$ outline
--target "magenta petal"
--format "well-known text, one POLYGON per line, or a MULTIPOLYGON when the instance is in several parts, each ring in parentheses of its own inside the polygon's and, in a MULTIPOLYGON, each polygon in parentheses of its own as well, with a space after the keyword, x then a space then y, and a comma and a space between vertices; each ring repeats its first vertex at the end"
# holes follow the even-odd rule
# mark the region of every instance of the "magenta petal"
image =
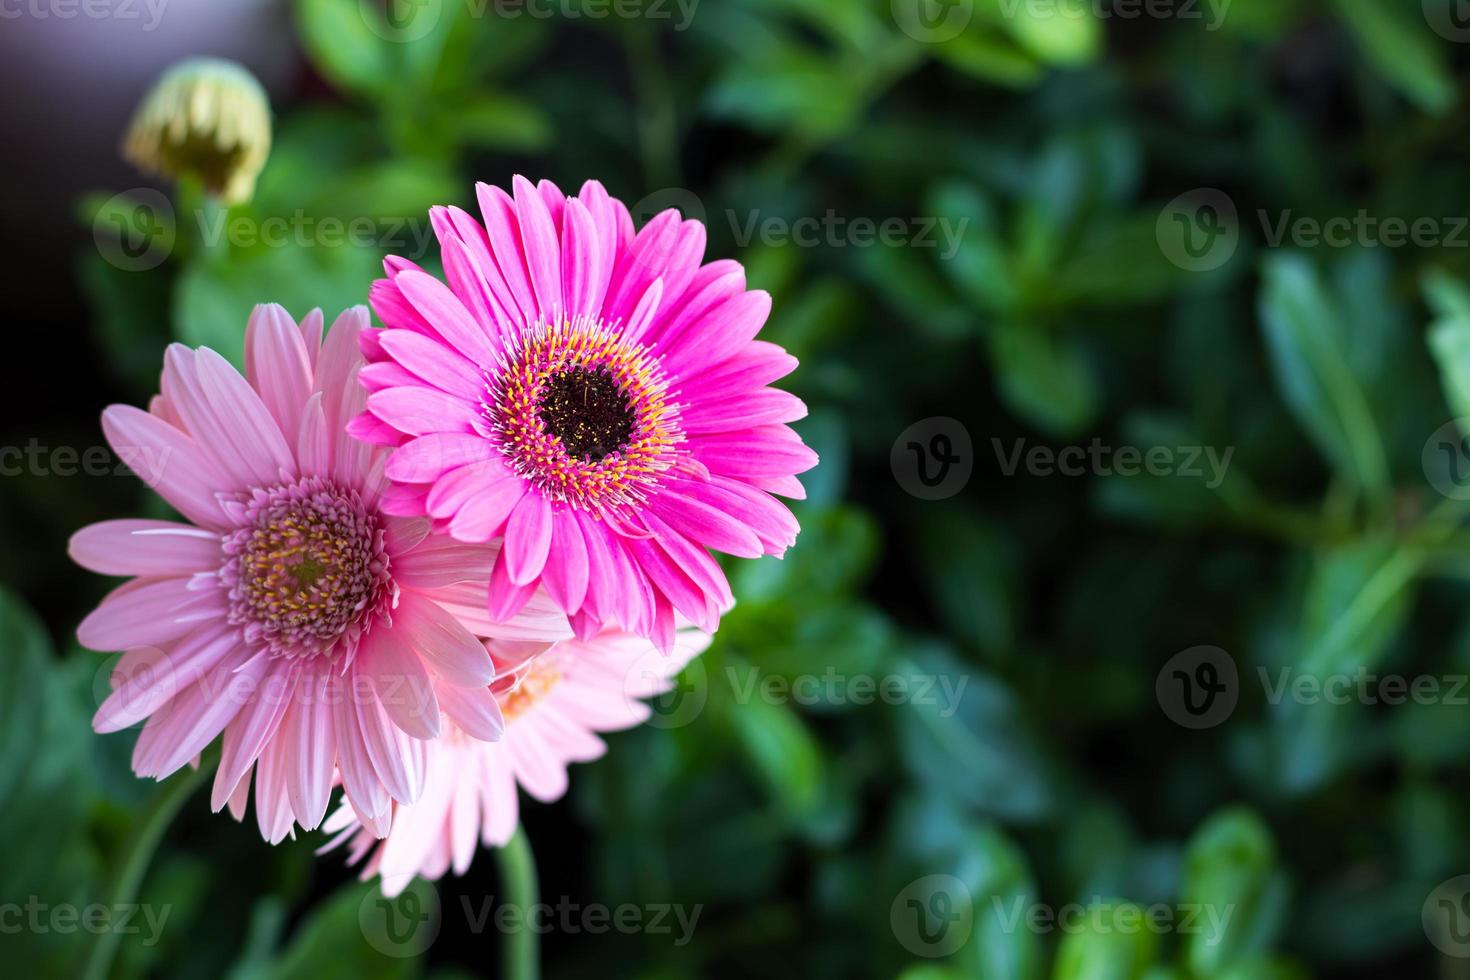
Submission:
POLYGON ((543 581, 548 594, 564 611, 575 612, 581 608, 586 595, 589 576, 587 549, 581 527, 574 514, 568 511, 553 514, 553 528, 543 581))
POLYGON ((522 498, 510 515, 505 534, 504 553, 510 580, 517 585, 525 585, 534 581, 541 573, 549 554, 553 525, 551 503, 538 492, 531 491, 522 498))
POLYGON ((403 367, 425 382, 451 394, 470 400, 476 400, 483 395, 483 384, 478 367, 442 342, 408 330, 388 330, 381 335, 380 342, 387 353, 403 367))
POLYGON ((758 537, 735 516, 706 501, 683 495, 671 488, 667 488, 651 503, 650 508, 675 530, 701 545, 739 557, 756 558, 764 554, 764 549, 758 537))
POLYGON ((370 394, 367 399, 367 407, 372 414, 399 431, 414 436, 440 431, 472 433, 474 421, 479 411, 477 404, 428 386, 415 385, 385 388, 370 394))
POLYGON ((562 293, 560 277, 560 247, 554 223, 544 200, 526 178, 516 175, 513 179, 514 196, 528 272, 541 320, 549 324, 557 319, 561 310, 562 293))
POLYGON ((412 440, 393 451, 386 468, 387 477, 397 482, 416 483, 431 483, 447 471, 467 464, 494 459, 498 450, 481 436, 459 433, 431 433, 412 440))
POLYGON ((439 334, 472 364, 487 364, 496 356, 489 336, 454 293, 437 279, 423 272, 405 272, 396 277, 395 282, 412 305, 439 334))

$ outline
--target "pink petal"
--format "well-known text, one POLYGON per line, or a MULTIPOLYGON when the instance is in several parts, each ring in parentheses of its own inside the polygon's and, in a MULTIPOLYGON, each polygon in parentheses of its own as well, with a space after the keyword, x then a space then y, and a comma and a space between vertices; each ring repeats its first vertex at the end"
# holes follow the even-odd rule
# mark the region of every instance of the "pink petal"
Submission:
POLYGON ((472 364, 489 364, 496 355, 485 331, 450 289, 434 277, 422 272, 405 272, 396 277, 395 282, 412 305, 439 334, 472 364))
POLYGON ((387 476, 396 482, 409 483, 429 483, 435 481, 445 472, 467 464, 496 458, 498 451, 492 443, 480 436, 460 433, 433 433, 416 438, 393 451, 387 466, 387 476))
POLYGON ((112 674, 113 689, 93 717, 93 730, 103 734, 122 730, 157 712, 178 693, 194 683, 220 663, 241 652, 240 640, 235 630, 222 624, 204 626, 183 639, 166 652, 152 646, 128 651, 118 663, 112 674))
POLYGON ((295 476, 295 458, 280 429, 253 388, 219 355, 206 347, 194 352, 176 343, 167 350, 163 382, 164 393, 199 443, 234 479, 234 487, 217 487, 221 490, 268 486, 281 481, 282 475, 295 476))
POLYGON ((73 560, 89 570, 108 575, 188 575, 194 572, 217 570, 223 558, 219 536, 213 532, 189 525, 174 522, 138 519, 104 521, 79 530, 70 539, 67 552, 73 560))
POLYGON ((553 528, 548 556, 544 571, 544 585, 549 595, 565 611, 574 612, 581 608, 586 595, 589 576, 587 547, 580 524, 574 514, 569 511, 553 514, 553 528))
POLYGON ((162 645, 180 637, 196 628, 202 611, 212 609, 224 614, 224 605, 217 590, 191 591, 188 578, 137 579, 114 590, 78 626, 77 639, 86 648, 102 651, 121 650, 137 646, 162 645))
POLYGON ((393 572, 395 580, 403 588, 437 588, 462 582, 488 582, 496 550, 485 546, 464 543, 445 535, 434 535, 415 547, 393 558, 393 572))
POLYGON ((163 420, 131 406, 112 405, 103 412, 102 425, 108 443, 128 467, 178 511, 195 524, 216 529, 226 527, 226 521, 215 494, 228 488, 228 478, 212 459, 203 452, 189 435, 163 420))
POLYGON ((560 247, 555 226, 545 201, 525 177, 516 174, 512 181, 521 237, 529 275, 541 321, 551 324, 561 313, 562 291, 559 271, 560 261, 560 247))
POLYGON ((263 304, 255 307, 247 325, 245 339, 246 379, 257 392, 282 433, 293 434, 297 431, 302 407, 312 390, 313 378, 311 359, 301 330, 286 310, 277 304, 263 304))
POLYGON ((488 742, 499 741, 504 731, 505 724, 499 705, 488 686, 466 687, 440 685, 437 689, 440 707, 464 732, 477 739, 488 742))
POLYGON ((441 342, 407 330, 389 330, 382 334, 380 341, 385 351, 406 369, 425 382, 442 390, 469 400, 478 400, 484 393, 484 384, 478 368, 453 349, 441 342))
MULTIPOLYGON (((358 707, 354 700, 352 691, 348 689, 336 705, 333 714, 338 767, 349 804, 365 823, 380 817, 389 812, 391 806, 390 797, 375 769, 358 718, 358 707)), ((351 688, 350 682, 344 681, 344 688, 351 688)))
POLYGON ((211 806, 216 813, 237 794, 239 786, 279 728, 282 719, 294 698, 301 666, 289 660, 278 659, 273 661, 269 672, 225 730, 220 761, 212 793, 211 806))
POLYGON ((264 676, 269 664, 268 658, 257 657, 243 665, 235 666, 227 662, 219 663, 198 681, 175 696, 164 709, 152 716, 140 735, 133 756, 134 769, 140 776, 165 777, 176 771, 200 753, 224 728, 246 702, 264 676))
POLYGON ((310 397, 301 412, 300 426, 297 435, 297 458, 301 472, 305 475, 319 475, 331 472, 333 440, 328 430, 323 404, 323 392, 315 392, 310 397))
POLYGON ((437 676, 451 684, 466 687, 488 685, 494 676, 494 667, 484 647, 467 629, 435 603, 410 590, 405 590, 394 613, 392 633, 423 659, 437 676))
POLYGON ((425 772, 422 751, 416 747, 418 740, 412 738, 390 718, 386 708, 379 700, 374 681, 355 663, 349 678, 349 701, 355 706, 362 741, 375 773, 392 798, 402 803, 409 803, 417 799, 423 791, 425 772))
POLYGON ((377 701, 396 725, 408 735, 421 739, 432 739, 438 737, 440 730, 439 710, 427 669, 408 642, 405 634, 396 629, 376 628, 370 632, 359 651, 356 664, 359 674, 369 679, 377 701))
POLYGON ((329 702, 329 683, 332 676, 325 667, 303 673, 297 692, 282 721, 277 736, 287 748, 285 754, 287 791, 296 820, 306 830, 315 830, 325 815, 334 778, 336 752, 332 706, 329 702))
POLYGON ((504 554, 510 579, 516 585, 525 585, 534 581, 540 574, 548 557, 552 534, 552 512, 550 502, 537 491, 526 494, 511 512, 505 533, 504 554))

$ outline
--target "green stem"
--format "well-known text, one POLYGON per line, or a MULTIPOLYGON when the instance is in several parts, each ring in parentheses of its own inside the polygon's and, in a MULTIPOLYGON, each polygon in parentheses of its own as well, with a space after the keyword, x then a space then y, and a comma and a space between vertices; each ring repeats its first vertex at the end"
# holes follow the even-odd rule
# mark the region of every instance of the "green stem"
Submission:
MULTIPOLYGON (((164 832, 182 805, 200 785, 211 766, 201 765, 196 769, 186 769, 183 773, 164 783, 133 831, 116 872, 112 889, 112 909, 134 905, 141 883, 164 832)), ((122 937, 121 931, 109 929, 100 933, 90 956, 84 976, 88 980, 107 980, 122 937)))
POLYGON ((538 938, 530 923, 534 908, 539 901, 539 891, 534 856, 523 827, 518 827, 510 841, 496 852, 506 899, 521 911, 522 927, 506 935, 504 950, 504 976, 509 980, 536 980, 540 977, 538 938))

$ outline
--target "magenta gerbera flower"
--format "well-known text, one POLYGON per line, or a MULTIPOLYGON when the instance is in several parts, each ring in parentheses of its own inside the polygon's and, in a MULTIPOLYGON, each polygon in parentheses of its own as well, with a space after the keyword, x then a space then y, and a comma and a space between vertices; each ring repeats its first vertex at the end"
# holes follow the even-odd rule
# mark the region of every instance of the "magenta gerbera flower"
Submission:
MULTIPOLYGON (((97 651, 126 650, 93 724, 98 732, 114 732, 145 719, 132 763, 139 776, 165 777, 196 758, 217 735, 224 734, 212 805, 243 814, 254 768, 257 815, 263 836, 276 843, 298 823, 309 830, 321 823, 338 773, 355 814, 376 833, 386 832, 391 800, 410 802, 423 790, 426 740, 439 735, 442 715, 471 737, 496 739, 503 728, 499 707, 487 689, 495 668, 481 640, 451 611, 486 586, 496 551, 429 534, 429 522, 385 514, 381 507, 385 452, 345 436, 345 422, 363 409, 359 334, 369 320, 361 306, 342 314, 323 343, 319 311, 298 324, 279 306, 261 306, 252 315, 246 335, 247 380, 214 351, 173 345, 166 354, 161 392, 147 411, 117 404, 104 411, 102 425, 112 447, 190 524, 158 520, 111 520, 82 529, 70 540, 72 558, 94 572, 137 577, 110 593, 77 629, 81 644, 97 651)), ((541 600, 504 631, 515 642, 570 636, 564 616, 541 600)))
POLYGON ((391 829, 383 841, 364 828, 350 807, 342 807, 325 822, 322 830, 337 835, 321 849, 326 852, 351 841, 349 858, 354 864, 371 854, 360 875, 365 880, 380 874, 382 890, 391 897, 402 891, 415 875, 435 880, 452 867, 457 875, 466 872, 478 844, 500 847, 509 841, 519 822, 518 786, 539 802, 554 802, 567 792, 569 765, 601 758, 607 746, 598 734, 635 727, 649 718, 651 710, 644 700, 669 691, 674 676, 709 644, 709 638, 694 628, 680 628, 671 653, 659 652, 649 641, 624 632, 606 631, 587 641, 567 640, 520 664, 500 663, 502 670, 493 688, 505 719, 504 737, 491 746, 447 725, 441 738, 428 745, 426 790, 416 803, 394 806, 391 829))
POLYGON ((513 195, 481 183, 477 188, 484 224, 458 208, 435 208, 430 214, 440 242, 447 286, 409 262, 391 258, 371 300, 386 329, 363 331, 368 411, 349 426, 359 438, 395 447, 385 472, 395 485, 384 505, 397 514, 430 516, 437 529, 471 544, 505 539, 491 577, 488 608, 493 619, 507 619, 542 585, 585 638, 612 624, 672 646, 676 612, 709 632, 732 600, 725 576, 707 548, 743 557, 780 554, 795 541, 797 521, 773 495, 804 496, 796 475, 816 464, 816 456, 787 424, 806 414, 799 398, 768 386, 794 369, 797 361, 778 346, 755 339, 771 308, 768 294, 747 289, 741 265, 727 259, 705 263, 703 225, 666 210, 635 234, 629 211, 593 180, 569 199, 554 184, 516 177, 513 195))

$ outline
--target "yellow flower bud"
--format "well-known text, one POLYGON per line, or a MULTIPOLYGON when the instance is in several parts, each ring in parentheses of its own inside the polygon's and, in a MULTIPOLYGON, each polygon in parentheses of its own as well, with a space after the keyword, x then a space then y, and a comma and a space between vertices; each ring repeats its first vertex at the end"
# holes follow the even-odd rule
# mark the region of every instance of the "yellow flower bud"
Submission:
POLYGON ((146 172, 175 177, 197 175, 207 191, 227 205, 247 201, 269 154, 271 139, 270 109, 266 94, 254 76, 235 62, 211 58, 196 58, 179 63, 163 74, 141 103, 130 124, 121 149, 125 158, 146 172))

